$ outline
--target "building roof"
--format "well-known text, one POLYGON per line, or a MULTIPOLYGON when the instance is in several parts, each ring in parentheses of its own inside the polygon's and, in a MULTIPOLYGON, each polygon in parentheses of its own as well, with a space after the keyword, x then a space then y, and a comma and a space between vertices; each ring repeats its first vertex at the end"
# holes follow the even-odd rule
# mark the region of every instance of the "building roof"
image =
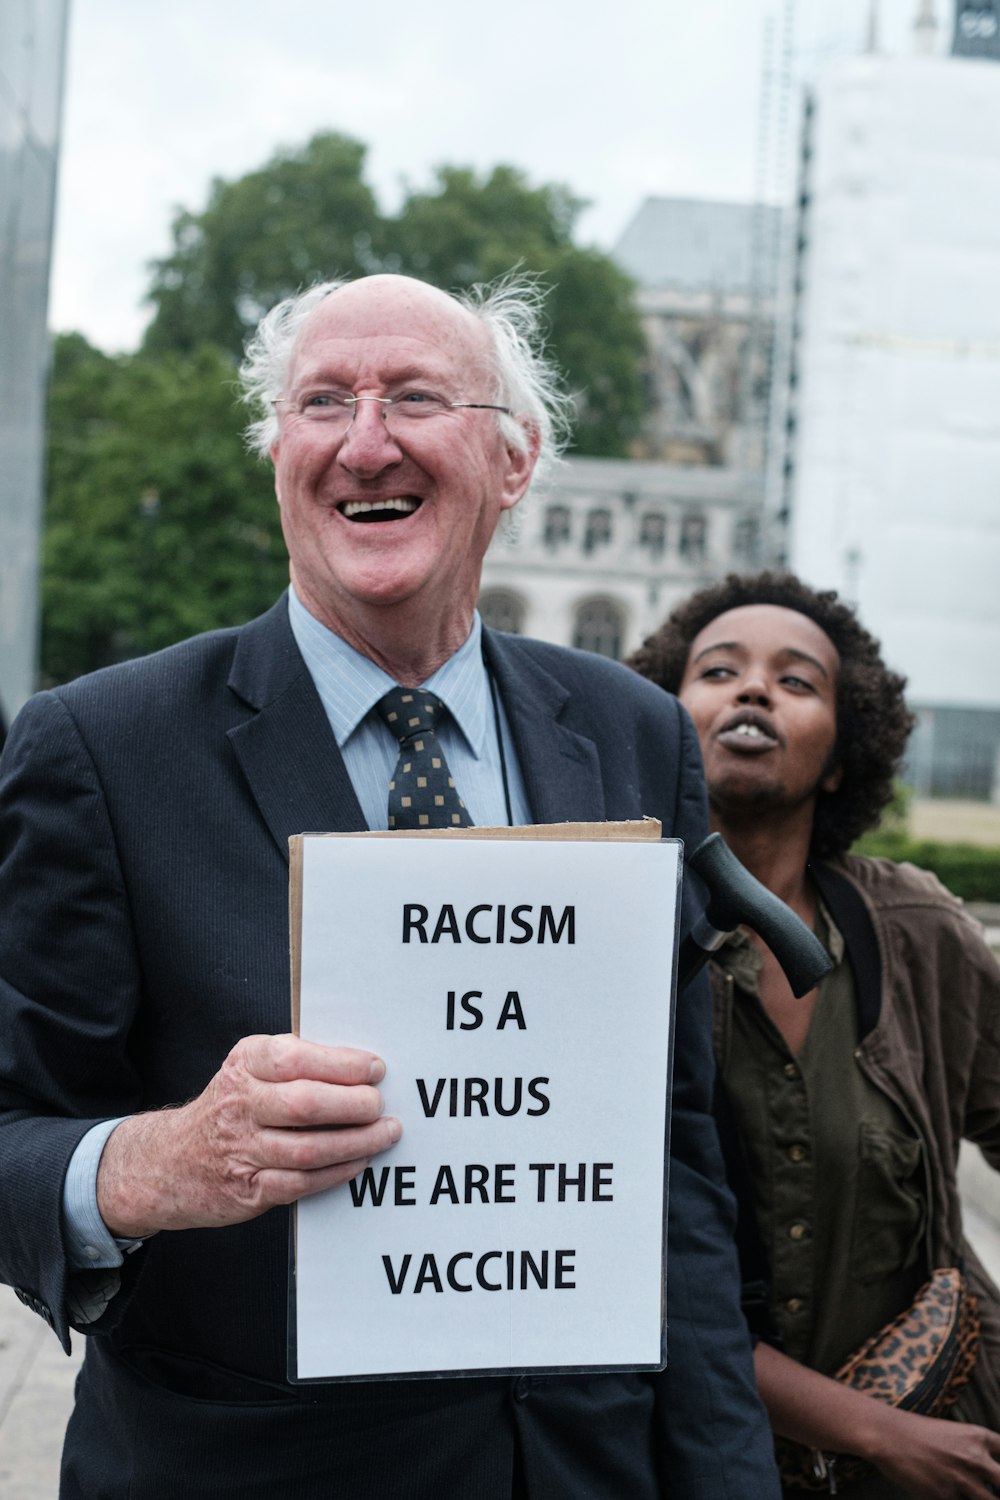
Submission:
POLYGON ((640 287, 749 293, 752 284, 755 217, 761 238, 761 292, 773 292, 776 283, 779 210, 773 206, 679 198, 649 197, 643 202, 614 249, 613 256, 640 287))

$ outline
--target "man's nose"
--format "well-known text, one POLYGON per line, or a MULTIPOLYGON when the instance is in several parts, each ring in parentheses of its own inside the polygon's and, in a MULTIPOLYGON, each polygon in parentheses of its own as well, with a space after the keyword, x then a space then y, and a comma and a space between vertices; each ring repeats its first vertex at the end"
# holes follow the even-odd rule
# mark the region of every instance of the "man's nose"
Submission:
POLYGON ((360 477, 371 478, 399 461, 403 455, 385 418, 387 408, 377 398, 357 398, 351 421, 341 441, 336 460, 352 473, 360 477))

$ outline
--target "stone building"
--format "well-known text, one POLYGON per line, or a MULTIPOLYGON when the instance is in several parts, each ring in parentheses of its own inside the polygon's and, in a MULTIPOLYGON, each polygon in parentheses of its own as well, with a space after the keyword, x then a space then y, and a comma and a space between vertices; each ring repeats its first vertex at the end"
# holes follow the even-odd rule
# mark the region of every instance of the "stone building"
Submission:
POLYGON ((647 342, 646 371, 650 410, 635 456, 679 463, 758 469, 763 465, 769 391, 780 225, 778 209, 764 205, 655 197, 646 198, 615 248, 615 258, 637 284, 637 303, 647 342))
POLYGON ((682 597, 733 567, 753 566, 758 553, 759 478, 728 467, 575 458, 567 460, 556 483, 543 498, 529 500, 515 537, 500 533, 486 556, 480 606, 485 621, 496 627, 619 658, 635 647, 682 597))
POLYGON ((530 502, 515 540, 500 535, 486 556, 480 606, 486 621, 498 627, 619 657, 634 648, 682 597, 732 568, 750 568, 760 561, 764 447, 773 312, 773 272, 762 269, 778 224, 772 212, 737 204, 651 197, 643 203, 614 253, 637 284, 637 301, 647 339, 646 376, 651 408, 633 460, 567 458, 550 493, 530 502))

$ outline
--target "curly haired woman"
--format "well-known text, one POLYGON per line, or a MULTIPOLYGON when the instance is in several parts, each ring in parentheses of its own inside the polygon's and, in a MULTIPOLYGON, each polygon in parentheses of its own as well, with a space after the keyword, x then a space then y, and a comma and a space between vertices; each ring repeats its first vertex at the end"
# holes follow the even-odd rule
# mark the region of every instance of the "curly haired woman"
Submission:
POLYGON ((868 1473, 836 1483, 837 1459, 831 1459, 831 1490, 859 1500, 981 1500, 1000 1493, 1000 1295, 963 1236, 955 1172, 960 1138, 973 1139, 1000 1170, 1000 969, 975 923, 932 876, 911 866, 849 855, 849 847, 886 807, 912 721, 903 699, 904 680, 884 667, 877 643, 834 592, 816 593, 787 572, 730 578, 687 599, 633 657, 630 665, 679 697, 694 719, 702 745, 712 822, 745 865, 814 929, 835 960, 835 968, 809 995, 796 1000, 770 951, 751 933, 732 938, 713 963, 717 1054, 724 1106, 741 1159, 736 1175, 749 1174, 753 1246, 766 1265, 770 1333, 756 1346, 756 1377, 775 1432, 826 1455, 855 1454, 869 1461, 868 1473), (946 1419, 902 1412, 831 1378, 850 1353, 908 1306, 933 1269, 962 1264, 979 1304, 982 1327, 974 1375, 946 1419))

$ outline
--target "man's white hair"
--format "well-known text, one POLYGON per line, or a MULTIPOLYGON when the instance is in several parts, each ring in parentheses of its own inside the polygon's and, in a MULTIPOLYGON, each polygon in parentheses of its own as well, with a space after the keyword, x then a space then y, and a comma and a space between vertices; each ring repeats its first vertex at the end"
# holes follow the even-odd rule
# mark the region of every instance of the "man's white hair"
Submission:
MULTIPOLYGON (((531 490, 543 489, 569 436, 573 410, 573 399, 565 392, 559 372, 544 350, 541 321, 545 292, 531 276, 513 272, 493 283, 474 285, 470 290, 449 294, 487 329, 490 342, 491 400, 510 409, 512 416, 496 413, 502 436, 522 453, 528 450, 531 431, 537 432, 540 444, 531 490)), ((240 374, 244 401, 258 414, 245 430, 249 448, 264 458, 279 434, 274 401, 285 395, 292 356, 302 327, 321 301, 348 283, 341 279, 319 283, 280 302, 264 316, 248 343, 240 374)))

